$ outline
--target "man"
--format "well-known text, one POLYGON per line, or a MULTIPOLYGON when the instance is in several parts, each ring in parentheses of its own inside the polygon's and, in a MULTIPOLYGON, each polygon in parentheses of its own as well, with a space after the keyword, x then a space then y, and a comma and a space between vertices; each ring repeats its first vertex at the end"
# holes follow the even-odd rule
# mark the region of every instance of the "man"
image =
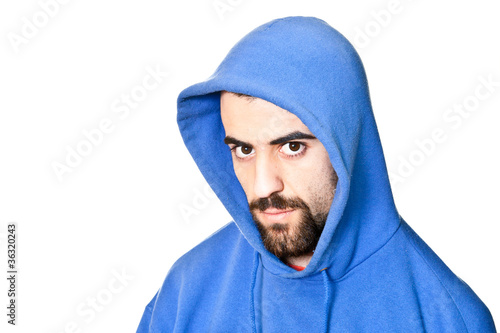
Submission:
POLYGON ((495 332, 493 321, 487 308, 467 285, 453 274, 400 217, 394 205, 382 149, 371 107, 365 73, 358 55, 346 39, 323 21, 313 18, 291 17, 273 21, 254 30, 235 45, 209 80, 189 87, 180 94, 178 101, 178 123, 185 143, 201 171, 234 220, 178 260, 170 270, 163 285, 145 310, 138 332, 487 332, 495 332))

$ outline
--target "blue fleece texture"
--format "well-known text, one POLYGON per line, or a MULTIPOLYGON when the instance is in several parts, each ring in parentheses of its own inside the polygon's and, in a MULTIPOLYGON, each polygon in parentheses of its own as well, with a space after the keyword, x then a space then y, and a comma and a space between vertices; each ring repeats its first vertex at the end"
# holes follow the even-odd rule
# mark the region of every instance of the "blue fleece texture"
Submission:
POLYGON ((432 332, 495 332, 493 320, 487 308, 465 282, 459 279, 415 233, 399 215, 394 203, 381 144, 372 110, 365 72, 359 57, 350 43, 338 32, 321 20, 309 17, 290 17, 275 20, 256 28, 235 45, 211 77, 182 91, 178 99, 178 123, 184 141, 198 167, 234 220, 179 259, 170 270, 161 288, 146 308, 137 332, 432 332), (230 151, 223 141, 224 131, 220 115, 220 94, 222 90, 246 94, 261 98, 295 114, 324 145, 339 179, 336 192, 325 227, 309 265, 302 271, 295 271, 265 249, 251 216, 245 194, 234 173, 230 151))

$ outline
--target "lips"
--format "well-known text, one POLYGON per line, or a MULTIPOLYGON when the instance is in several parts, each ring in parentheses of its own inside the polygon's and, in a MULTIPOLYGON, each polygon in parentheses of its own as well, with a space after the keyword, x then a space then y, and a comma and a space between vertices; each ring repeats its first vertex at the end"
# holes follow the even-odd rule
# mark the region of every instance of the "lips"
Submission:
POLYGON ((276 223, 277 222, 284 222, 285 219, 296 210, 294 209, 283 209, 285 210, 273 208, 269 208, 264 211, 259 212, 259 214, 263 216, 265 220, 276 223))

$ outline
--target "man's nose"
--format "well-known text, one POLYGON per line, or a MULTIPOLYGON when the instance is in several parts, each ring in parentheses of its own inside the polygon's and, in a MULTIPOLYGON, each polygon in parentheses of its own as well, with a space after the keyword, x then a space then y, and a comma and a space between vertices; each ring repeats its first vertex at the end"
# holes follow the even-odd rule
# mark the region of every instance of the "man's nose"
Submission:
POLYGON ((255 168, 255 173, 254 194, 259 198, 265 198, 269 197, 273 193, 282 191, 284 186, 281 176, 278 163, 268 156, 258 156, 256 160, 255 168))

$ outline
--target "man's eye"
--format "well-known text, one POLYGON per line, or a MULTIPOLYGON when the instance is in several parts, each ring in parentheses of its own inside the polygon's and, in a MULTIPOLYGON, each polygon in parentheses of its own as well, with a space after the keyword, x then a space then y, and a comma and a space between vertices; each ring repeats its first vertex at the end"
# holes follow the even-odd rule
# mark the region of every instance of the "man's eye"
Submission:
POLYGON ((281 149, 281 152, 289 156, 295 156, 300 154, 304 151, 305 147, 305 145, 301 143, 297 142, 291 142, 283 145, 281 149))
POLYGON ((235 147, 235 153, 236 157, 240 158, 244 158, 249 156, 249 155, 254 153, 254 149, 252 147, 248 146, 237 146, 239 147, 235 147))

